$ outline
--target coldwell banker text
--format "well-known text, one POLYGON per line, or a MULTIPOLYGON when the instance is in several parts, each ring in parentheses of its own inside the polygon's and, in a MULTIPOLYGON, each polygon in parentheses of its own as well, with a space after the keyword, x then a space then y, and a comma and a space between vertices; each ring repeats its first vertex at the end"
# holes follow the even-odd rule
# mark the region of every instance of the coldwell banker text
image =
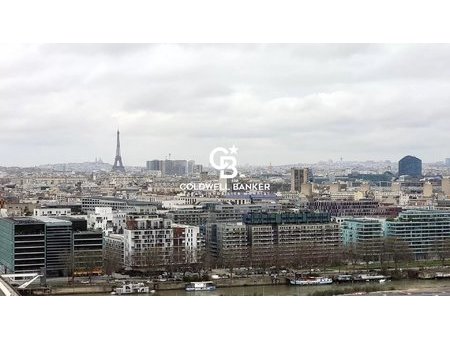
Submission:
MULTIPOLYGON (((231 148, 217 147, 210 152, 209 161, 211 166, 219 171, 219 179, 233 179, 239 174, 236 168, 237 162, 236 156, 238 149, 234 144, 231 148)), ((264 183, 235 183, 227 184, 219 183, 193 183, 183 183, 179 186, 181 190, 200 190, 198 191, 207 190, 214 190, 225 191, 229 190, 236 191, 270 191, 270 184, 264 183)))
MULTIPOLYGON (((205 190, 228 190, 227 184, 215 183, 180 183, 180 189, 185 190, 200 190, 198 191, 205 190)), ((251 184, 243 183, 231 183, 231 190, 236 191, 270 191, 270 184, 266 183, 249 183, 251 184)))

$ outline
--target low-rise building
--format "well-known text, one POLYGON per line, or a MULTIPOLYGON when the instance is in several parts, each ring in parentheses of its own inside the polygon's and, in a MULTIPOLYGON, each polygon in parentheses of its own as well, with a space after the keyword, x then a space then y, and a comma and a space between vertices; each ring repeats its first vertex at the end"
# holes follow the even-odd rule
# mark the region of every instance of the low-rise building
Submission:
POLYGON ((33 216, 40 217, 51 217, 66 216, 70 216, 72 213, 70 208, 35 208, 33 212, 33 216))

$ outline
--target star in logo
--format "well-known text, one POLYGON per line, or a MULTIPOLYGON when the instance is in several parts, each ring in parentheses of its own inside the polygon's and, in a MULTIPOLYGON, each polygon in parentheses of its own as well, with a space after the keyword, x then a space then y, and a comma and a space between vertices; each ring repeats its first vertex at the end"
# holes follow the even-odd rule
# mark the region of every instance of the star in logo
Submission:
POLYGON ((234 144, 230 149, 229 147, 230 153, 231 154, 237 154, 238 149, 234 144))

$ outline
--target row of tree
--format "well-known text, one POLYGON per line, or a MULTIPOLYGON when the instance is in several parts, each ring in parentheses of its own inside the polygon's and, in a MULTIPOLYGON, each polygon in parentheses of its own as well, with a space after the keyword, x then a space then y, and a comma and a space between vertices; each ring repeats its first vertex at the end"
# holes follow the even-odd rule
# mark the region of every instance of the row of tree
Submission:
MULTIPOLYGON (((192 251, 181 251, 160 247, 149 248, 134 258, 131 264, 132 268, 148 274, 154 274, 162 271, 173 272, 197 272, 214 268, 228 268, 232 270, 239 267, 250 267, 263 270, 288 268, 308 270, 320 269, 364 262, 368 269, 371 262, 379 262, 382 268, 388 263, 393 263, 396 270, 403 264, 419 258, 428 259, 440 259, 443 266, 450 257, 450 239, 439 241, 433 244, 425 257, 416 257, 407 243, 399 238, 389 237, 384 239, 367 240, 357 244, 345 246, 338 245, 332 246, 303 243, 289 246, 274 245, 263 247, 247 247, 231 248, 220 253, 219 257, 215 256, 208 249, 192 251)), ((124 265, 123 258, 113 252, 106 252, 104 262, 105 272, 109 274, 122 269, 124 265)))

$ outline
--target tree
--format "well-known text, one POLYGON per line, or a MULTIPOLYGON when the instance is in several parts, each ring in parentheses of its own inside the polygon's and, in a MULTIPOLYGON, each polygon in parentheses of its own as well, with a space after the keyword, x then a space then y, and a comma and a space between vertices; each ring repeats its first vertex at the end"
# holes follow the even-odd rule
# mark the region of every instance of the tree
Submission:
POLYGON ((165 259, 165 249, 160 247, 156 246, 154 247, 149 247, 144 250, 141 254, 139 258, 140 258, 139 266, 143 268, 148 275, 154 272, 162 270, 165 264, 167 263, 165 259))
POLYGON ((409 246, 408 243, 401 239, 396 237, 387 237, 384 243, 384 250, 385 254, 388 258, 388 260, 394 261, 394 265, 396 272, 398 269, 399 263, 404 262, 409 262, 413 260, 413 255, 412 251, 409 246))
POLYGON ((438 258, 441 262, 442 265, 445 266, 445 260, 449 258, 450 258, 450 238, 445 238, 447 239, 441 239, 436 241, 433 246, 431 250, 431 254, 438 258))
POLYGON ((380 258, 380 251, 382 246, 382 242, 380 238, 373 238, 361 242, 357 244, 357 254, 359 258, 360 259, 366 263, 366 268, 368 272, 369 270, 369 262, 377 260, 381 259, 380 258))
POLYGON ((74 274, 83 275, 87 275, 89 278, 89 282, 91 282, 92 276, 95 274, 101 274, 103 269, 103 261, 102 252, 97 250, 85 250, 74 253, 73 268, 74 274))
POLYGON ((104 264, 104 270, 107 275, 111 276, 113 274, 112 273, 120 271, 123 267, 123 263, 121 255, 117 251, 109 249, 107 249, 106 251, 105 249, 104 264))

